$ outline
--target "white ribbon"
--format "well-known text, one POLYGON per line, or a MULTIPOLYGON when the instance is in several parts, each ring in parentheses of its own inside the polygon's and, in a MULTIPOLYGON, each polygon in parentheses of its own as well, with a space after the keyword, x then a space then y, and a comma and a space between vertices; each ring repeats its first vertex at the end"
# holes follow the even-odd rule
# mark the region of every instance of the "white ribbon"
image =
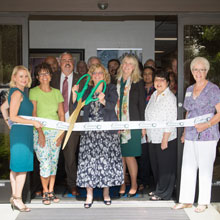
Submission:
MULTIPOLYGON (((123 130, 130 129, 128 130, 138 129, 152 129, 157 128, 178 127, 191 127, 196 125, 196 124, 208 122, 214 114, 207 114, 205 115, 189 119, 172 121, 171 122, 155 121, 129 121, 123 122, 123 121, 95 122, 83 122, 75 123, 73 130, 74 131, 86 131, 97 130, 95 131, 102 130, 123 130)), ((55 120, 48 119, 37 117, 24 116, 20 115, 22 117, 26 119, 39 121, 45 127, 53 129, 62 130, 68 130, 69 126, 69 123, 55 120)), ((12 124, 15 125, 17 124, 12 124)))

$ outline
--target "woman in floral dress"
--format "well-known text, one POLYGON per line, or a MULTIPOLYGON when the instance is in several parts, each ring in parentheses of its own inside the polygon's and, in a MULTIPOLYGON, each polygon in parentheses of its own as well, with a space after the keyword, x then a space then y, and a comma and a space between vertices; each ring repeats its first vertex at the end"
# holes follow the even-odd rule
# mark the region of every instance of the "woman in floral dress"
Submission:
MULTIPOLYGON (((98 188, 103 188, 103 196, 104 204, 109 205, 111 204, 111 199, 109 195, 109 187, 113 186, 120 185, 124 182, 123 175, 122 159, 119 141, 119 136, 117 131, 87 131, 82 134, 80 144, 77 177, 77 185, 80 187, 86 187, 87 193, 87 198, 84 207, 89 208, 91 207, 93 200, 93 188, 100 187, 98 188)), ((83 121, 91 122, 104 121, 117 121, 117 117, 115 111, 115 107, 118 97, 115 85, 109 84, 110 80, 110 76, 102 64, 91 65, 88 73, 91 75, 90 85, 83 98, 84 100, 101 79, 107 82, 107 87, 105 93, 102 92, 103 88, 103 84, 102 82, 94 94, 94 98, 98 98, 98 101, 92 102, 84 107, 84 112, 83 121)), ((76 102, 77 95, 74 91, 78 91, 78 86, 76 85, 72 88, 73 94, 73 102, 76 102)))

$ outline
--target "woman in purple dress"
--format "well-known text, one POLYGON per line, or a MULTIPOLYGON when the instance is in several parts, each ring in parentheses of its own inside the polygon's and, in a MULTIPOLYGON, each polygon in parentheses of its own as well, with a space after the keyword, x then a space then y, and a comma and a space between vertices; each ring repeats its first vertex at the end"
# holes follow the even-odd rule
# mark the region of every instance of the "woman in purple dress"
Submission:
POLYGON ((175 209, 191 208, 194 201, 197 176, 197 171, 199 168, 199 190, 198 205, 194 212, 203 212, 207 208, 211 198, 211 189, 213 166, 216 154, 216 148, 219 137, 219 131, 218 124, 220 120, 220 88, 206 79, 206 77, 210 67, 208 60, 202 57, 196 57, 191 63, 190 68, 196 83, 188 88, 185 95, 184 107, 187 111, 186 118, 191 118, 211 113, 212 115, 211 119, 207 122, 198 124, 193 127, 189 127, 185 128, 183 135, 181 139, 184 144, 181 178, 180 194, 179 201, 180 203, 174 206, 175 209))

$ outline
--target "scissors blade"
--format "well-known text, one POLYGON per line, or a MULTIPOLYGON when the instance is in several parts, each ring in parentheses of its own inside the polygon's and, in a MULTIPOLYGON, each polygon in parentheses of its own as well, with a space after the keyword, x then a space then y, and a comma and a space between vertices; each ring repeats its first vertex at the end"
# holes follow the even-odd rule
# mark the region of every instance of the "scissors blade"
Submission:
POLYGON ((78 116, 81 109, 85 104, 85 102, 82 102, 82 99, 80 99, 74 112, 72 113, 71 118, 69 122, 70 123, 69 128, 65 137, 64 144, 63 142, 62 150, 64 149, 67 143, 72 131, 74 127, 74 125, 76 121, 78 116))
MULTIPOLYGON (((60 130, 56 136, 54 140, 57 141, 57 140, 65 131, 64 130, 60 130)), ((76 109, 75 109, 73 113, 71 115, 66 122, 70 123, 71 120, 74 116, 76 109)))

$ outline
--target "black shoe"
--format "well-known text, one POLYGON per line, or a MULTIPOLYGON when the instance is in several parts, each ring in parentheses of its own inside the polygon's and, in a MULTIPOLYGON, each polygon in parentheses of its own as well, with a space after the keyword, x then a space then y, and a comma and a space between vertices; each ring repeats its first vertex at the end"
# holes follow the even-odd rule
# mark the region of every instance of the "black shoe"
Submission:
POLYGON ((150 196, 154 196, 155 194, 155 192, 153 191, 147 194, 150 196))
POLYGON ((84 203, 84 208, 88 208, 87 209, 92 207, 93 201, 90 203, 84 203))
POLYGON ((149 199, 152 201, 158 201, 162 200, 162 198, 156 195, 153 196, 149 199))
POLYGON ((105 205, 111 205, 112 201, 110 200, 105 200, 103 201, 105 205))
POLYGON ((137 193, 137 192, 133 194, 129 193, 128 192, 127 197, 132 198, 130 197, 135 197, 137 193))
POLYGON ((125 196, 126 193, 124 192, 125 193, 121 193, 119 192, 118 194, 120 198, 124 196, 125 196))

